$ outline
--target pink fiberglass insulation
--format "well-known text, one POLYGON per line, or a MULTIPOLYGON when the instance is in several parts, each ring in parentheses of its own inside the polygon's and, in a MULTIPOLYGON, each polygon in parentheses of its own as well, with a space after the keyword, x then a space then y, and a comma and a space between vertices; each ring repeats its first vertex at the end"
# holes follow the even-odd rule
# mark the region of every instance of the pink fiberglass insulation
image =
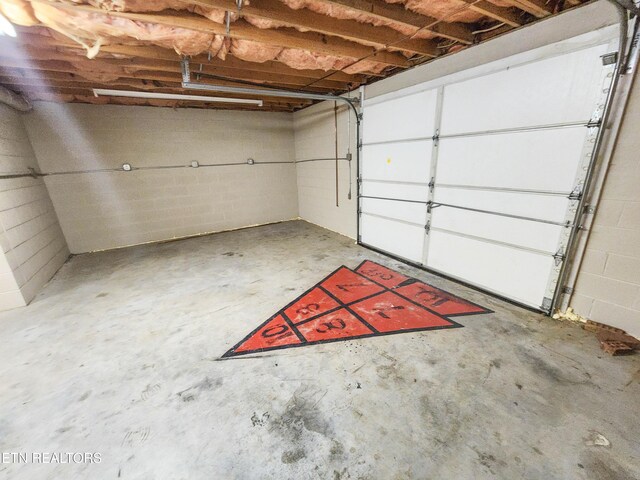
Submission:
POLYGON ((1 13, 14 24, 24 26, 30 26, 37 25, 39 22, 35 16, 30 3, 22 0, 4 0, 0 5, 0 13, 1 13))
POLYGON ((408 9, 414 12, 450 22, 465 22, 470 23, 475 22, 484 17, 480 14, 468 8, 468 4, 461 0, 385 0, 389 3, 403 4, 408 9))
MULTIPOLYGON (((179 55, 195 55, 208 52, 223 59, 228 52, 246 61, 261 62, 276 60, 296 69, 315 69, 330 70, 346 68, 348 73, 360 73, 370 71, 379 73, 387 66, 374 61, 360 61, 355 58, 323 54, 306 50, 276 46, 240 39, 229 40, 224 36, 183 28, 105 15, 97 12, 56 8, 54 4, 9 0, 3 3, 3 12, 10 11, 9 18, 20 24, 29 25, 40 23, 83 44, 91 56, 95 55, 102 44, 151 44, 175 50, 179 55)), ((149 1, 135 0, 76 0, 68 3, 90 4, 106 11, 128 11, 155 12, 167 9, 184 9, 184 4, 176 0, 149 1)), ((204 16, 218 23, 225 22, 225 11, 190 6, 187 10, 204 16)), ((248 20, 262 28, 278 28, 280 24, 249 17, 248 20)), ((340 8, 325 13, 346 16, 340 8)), ((233 14, 230 20, 235 20, 238 14, 233 14)))
POLYGON ((231 42, 231 46, 230 50, 234 56, 242 60, 261 63, 272 60, 275 60, 282 50, 281 47, 265 45, 254 41, 237 39, 233 39, 231 42))
POLYGON ((36 18, 49 27, 65 35, 95 43, 118 43, 132 39, 174 49, 178 54, 193 55, 208 51, 216 53, 222 50, 224 38, 204 32, 138 21, 81 11, 62 11, 48 4, 33 2, 33 7, 36 18))
MULTIPOLYGON (((340 19, 347 19, 378 26, 386 26, 406 35, 413 35, 417 38, 432 38, 437 36, 428 30, 420 30, 416 27, 382 18, 346 7, 338 5, 331 5, 321 1, 309 0, 280 0, 291 8, 296 9, 306 8, 312 11, 340 19)), ((408 9, 420 14, 430 16, 437 20, 445 20, 449 22, 475 22, 482 18, 482 15, 470 10, 465 2, 458 0, 385 0, 389 3, 403 4, 408 9)))
POLYGON ((322 2, 311 0, 283 0, 281 1, 291 8, 296 9, 306 8, 312 11, 339 19, 353 20, 377 26, 386 26, 394 29, 406 35, 413 35, 417 30, 416 28, 407 26, 402 24, 357 11, 340 5, 332 5, 322 2))
MULTIPOLYGON (((73 3, 87 3, 108 11, 131 12, 158 12, 169 9, 176 10, 186 10, 206 17, 217 23, 223 23, 225 20, 225 11, 220 9, 189 5, 183 1, 175 0, 92 0, 85 1, 78 0, 73 0, 73 3)), ((231 20, 235 20, 238 14, 232 13, 231 20)))

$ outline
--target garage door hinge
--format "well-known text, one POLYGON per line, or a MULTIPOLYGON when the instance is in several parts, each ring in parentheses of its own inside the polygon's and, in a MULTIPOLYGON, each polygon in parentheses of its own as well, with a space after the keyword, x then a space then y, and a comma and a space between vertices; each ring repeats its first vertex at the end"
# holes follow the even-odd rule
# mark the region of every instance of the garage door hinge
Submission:
POLYGON ((428 221, 425 226, 425 231, 427 235, 429 234, 431 226, 431 222, 429 221, 428 221))
POLYGON ((591 119, 586 125, 587 128, 593 128, 600 127, 602 123, 602 120, 598 118, 599 119, 591 119))
POLYGON ((582 193, 581 186, 576 186, 569 195, 568 198, 571 200, 580 200, 582 197, 582 193))
POLYGON ((552 256, 554 259, 556 267, 557 266, 558 266, 564 261, 565 257, 564 253, 563 253, 562 249, 560 249, 552 256))
POLYGON ((436 130, 436 131, 432 138, 433 141, 435 146, 438 146, 439 140, 439 130, 436 130))
POLYGON ((601 55, 602 64, 603 66, 612 65, 616 63, 617 63, 618 57, 618 53, 617 51, 615 52, 610 52, 603 55, 601 55))
POLYGON ((431 177, 431 179, 428 185, 430 192, 433 192, 435 184, 435 178, 433 177, 431 177))

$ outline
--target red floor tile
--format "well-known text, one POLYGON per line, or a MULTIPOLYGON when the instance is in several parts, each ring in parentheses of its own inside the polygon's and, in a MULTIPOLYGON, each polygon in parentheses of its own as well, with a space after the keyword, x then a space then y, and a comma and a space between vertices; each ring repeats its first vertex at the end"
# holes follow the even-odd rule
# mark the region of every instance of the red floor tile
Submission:
POLYGON ((352 305, 351 309, 379 332, 387 332, 425 328, 452 326, 453 323, 406 300, 392 292, 385 292, 352 305))
POLYGON ((300 325, 296 326, 308 342, 315 342, 339 338, 359 336, 374 333, 359 320, 345 309, 341 309, 334 312, 326 314, 320 317, 300 325))

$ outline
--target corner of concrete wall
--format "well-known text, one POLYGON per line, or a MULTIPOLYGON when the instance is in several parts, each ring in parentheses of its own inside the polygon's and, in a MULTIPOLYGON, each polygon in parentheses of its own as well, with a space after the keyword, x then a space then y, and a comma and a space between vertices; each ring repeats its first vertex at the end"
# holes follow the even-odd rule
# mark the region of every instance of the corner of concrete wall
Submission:
MULTIPOLYGON (((22 177, 0 179, 0 243, 1 247, 0 264, 0 310, 6 310, 28 304, 59 269, 69 256, 69 251, 46 186, 42 178, 22 177)), ((23 122, 24 117, 29 114, 20 113, 4 105, 0 105, 0 172, 5 174, 28 173, 30 168, 38 170, 38 163, 23 122)))
POLYGON ((334 102, 323 102, 294 113, 295 156, 298 194, 299 215, 302 219, 349 237, 355 239, 357 228, 357 215, 356 144, 356 128, 354 114, 343 104, 338 104, 337 127, 338 156, 337 181, 337 190, 338 194, 336 200, 336 132, 334 106, 334 102), (350 163, 345 159, 349 150, 352 154, 352 159, 350 163))

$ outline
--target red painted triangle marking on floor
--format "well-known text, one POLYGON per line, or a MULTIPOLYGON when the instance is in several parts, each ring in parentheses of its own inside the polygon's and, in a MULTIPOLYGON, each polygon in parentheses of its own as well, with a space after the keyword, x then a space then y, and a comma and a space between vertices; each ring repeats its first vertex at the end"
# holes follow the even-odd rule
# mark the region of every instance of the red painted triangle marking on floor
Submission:
POLYGON ((415 331, 462 327, 447 316, 465 315, 492 312, 482 307, 371 261, 366 261, 357 267, 357 272, 343 266, 339 268, 278 312, 222 356, 227 357, 314 344, 415 331))
POLYGON ((342 267, 319 285, 327 291, 341 302, 345 303, 349 303, 383 291, 383 287, 354 272, 346 267, 342 267))
POLYGON ((244 353, 260 351, 285 346, 289 346, 302 343, 296 334, 287 323, 280 313, 260 327, 255 333, 234 349, 234 353, 244 353))
POLYGON ((487 309, 460 298, 445 291, 421 282, 417 282, 397 288, 395 292, 433 311, 445 316, 454 316, 481 313, 488 313, 487 309))
POLYGON ((328 311, 342 306, 328 294, 316 286, 312 290, 298 298, 291 306, 285 309, 285 313, 292 323, 297 324, 310 318, 315 317, 328 311))
POLYGON ((308 342, 313 342, 324 341, 329 339, 348 338, 373 334, 374 332, 360 320, 344 308, 334 312, 326 314, 303 324, 298 327, 299 330, 308 342))
POLYGON ((392 292, 385 292, 354 304, 351 308, 362 318, 366 318, 368 323, 380 332, 386 332, 424 328, 446 327, 454 325, 452 322, 419 306, 412 303, 392 292))
POLYGON ((371 261, 367 260, 354 270, 357 272, 371 280, 380 284, 388 288, 393 288, 410 279, 408 277, 371 261))

